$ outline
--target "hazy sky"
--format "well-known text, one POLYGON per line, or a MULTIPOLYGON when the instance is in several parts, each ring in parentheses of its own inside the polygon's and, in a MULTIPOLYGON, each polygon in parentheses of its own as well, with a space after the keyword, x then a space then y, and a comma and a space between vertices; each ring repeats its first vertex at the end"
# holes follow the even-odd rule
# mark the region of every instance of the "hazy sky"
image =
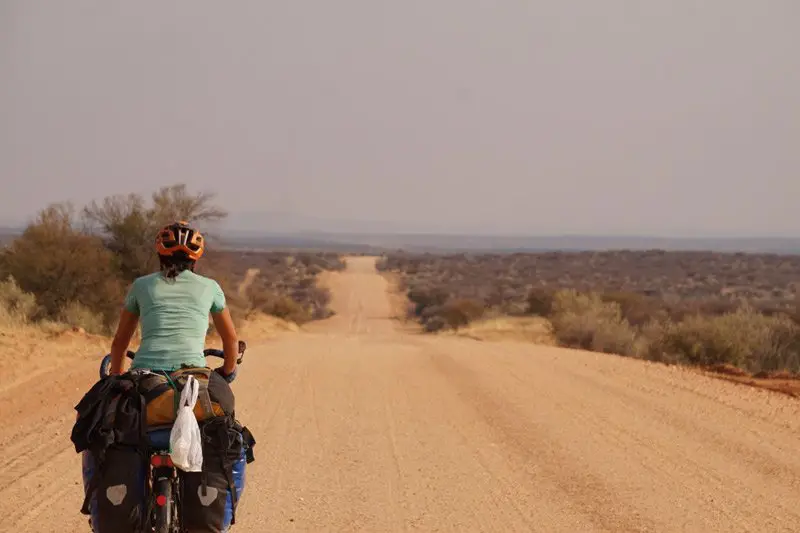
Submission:
POLYGON ((151 190, 160 185, 184 180, 196 189, 213 189, 230 211, 284 211, 327 218, 390 221, 399 229, 547 234, 555 233, 692 235, 800 235, 800 3, 796 0, 541 0, 426 0, 246 1, 0 0, 0 222, 22 221, 46 203, 70 198, 79 203, 113 193, 151 190))

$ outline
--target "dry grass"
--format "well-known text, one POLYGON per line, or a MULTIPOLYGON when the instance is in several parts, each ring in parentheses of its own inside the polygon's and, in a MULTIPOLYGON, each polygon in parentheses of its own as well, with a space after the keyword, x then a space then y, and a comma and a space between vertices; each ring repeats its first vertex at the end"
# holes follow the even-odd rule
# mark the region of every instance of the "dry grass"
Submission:
POLYGON ((246 297, 248 291, 253 284, 261 270, 257 268, 249 268, 245 273, 245 274, 237 289, 237 294, 241 297, 246 297))
POLYGON ((99 361, 109 348, 110 340, 104 337, 77 332, 65 325, 47 322, 41 323, 0 327, 0 366, 2 370, 0 377, 0 392, 31 379, 49 370, 74 364, 88 358, 95 358, 99 361))
POLYGON ((27 325, 36 315, 38 307, 35 297, 31 294, 22 291, 14 279, 10 277, 4 281, 0 282, 0 326, 8 327, 19 327, 27 325))
MULTIPOLYGON (((254 313, 236 329, 239 337, 249 343, 263 341, 271 339, 283 333, 300 332, 300 327, 296 324, 273 316, 260 313, 254 313)), ((219 337, 213 330, 207 337, 208 346, 219 343, 219 337)))
POLYGON ((540 317, 517 317, 500 316, 492 318, 478 320, 459 330, 449 333, 456 335, 483 341, 517 341, 530 342, 535 344, 552 346, 556 344, 552 331, 552 327, 548 320, 540 317))
POLYGON ((74 328, 81 328, 91 334, 103 334, 109 331, 104 321, 103 316, 90 310, 89 308, 77 302, 72 302, 62 309, 59 316, 60 322, 74 328))

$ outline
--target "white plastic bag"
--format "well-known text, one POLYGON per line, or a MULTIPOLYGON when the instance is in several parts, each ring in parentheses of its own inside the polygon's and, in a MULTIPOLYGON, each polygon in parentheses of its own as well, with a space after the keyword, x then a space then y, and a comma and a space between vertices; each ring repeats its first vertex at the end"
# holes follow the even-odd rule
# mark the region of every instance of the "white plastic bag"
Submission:
POLYGON ((202 446, 200 429, 193 411, 199 392, 199 383, 193 376, 189 376, 181 394, 180 404, 176 418, 170 434, 171 457, 174 465, 185 472, 201 472, 203 463, 202 446))

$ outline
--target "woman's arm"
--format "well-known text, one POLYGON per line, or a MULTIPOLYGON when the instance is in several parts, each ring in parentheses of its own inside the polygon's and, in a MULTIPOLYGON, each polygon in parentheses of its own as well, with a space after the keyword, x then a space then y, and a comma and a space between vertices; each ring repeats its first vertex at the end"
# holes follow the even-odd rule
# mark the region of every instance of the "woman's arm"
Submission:
POLYGON ((226 307, 220 312, 211 314, 214 325, 216 330, 222 339, 224 356, 223 372, 226 376, 231 374, 237 369, 238 345, 238 337, 228 308, 226 307))
POLYGON ((122 309, 120 316, 119 324, 111 346, 111 352, 110 375, 118 375, 122 373, 124 359, 134 333, 138 324, 139 316, 131 312, 126 309, 122 309))

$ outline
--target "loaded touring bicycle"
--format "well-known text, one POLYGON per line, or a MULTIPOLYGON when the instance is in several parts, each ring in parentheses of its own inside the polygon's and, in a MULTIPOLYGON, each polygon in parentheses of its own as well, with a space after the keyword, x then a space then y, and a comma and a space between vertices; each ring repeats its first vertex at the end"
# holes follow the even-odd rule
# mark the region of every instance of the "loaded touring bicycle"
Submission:
MULTIPOLYGON (((88 515, 93 533, 226 533, 235 522, 236 507, 244 489, 246 464, 253 461, 254 437, 235 419, 234 398, 226 379, 210 368, 182 368, 170 373, 137 369, 118 376, 109 376, 110 354, 100 364, 100 379, 76 406, 78 417, 72 435, 76 450, 81 453, 85 499, 81 512, 88 515), (194 413, 200 428, 202 447, 202 472, 185 472, 174 465, 170 453, 170 436, 184 386, 191 375, 199 384, 194 413)), ((222 358, 222 350, 206 349, 203 355, 222 358)), ((238 363, 242 363, 247 344, 240 340, 238 363)), ((129 351, 126 356, 133 358, 135 354, 129 351)))

